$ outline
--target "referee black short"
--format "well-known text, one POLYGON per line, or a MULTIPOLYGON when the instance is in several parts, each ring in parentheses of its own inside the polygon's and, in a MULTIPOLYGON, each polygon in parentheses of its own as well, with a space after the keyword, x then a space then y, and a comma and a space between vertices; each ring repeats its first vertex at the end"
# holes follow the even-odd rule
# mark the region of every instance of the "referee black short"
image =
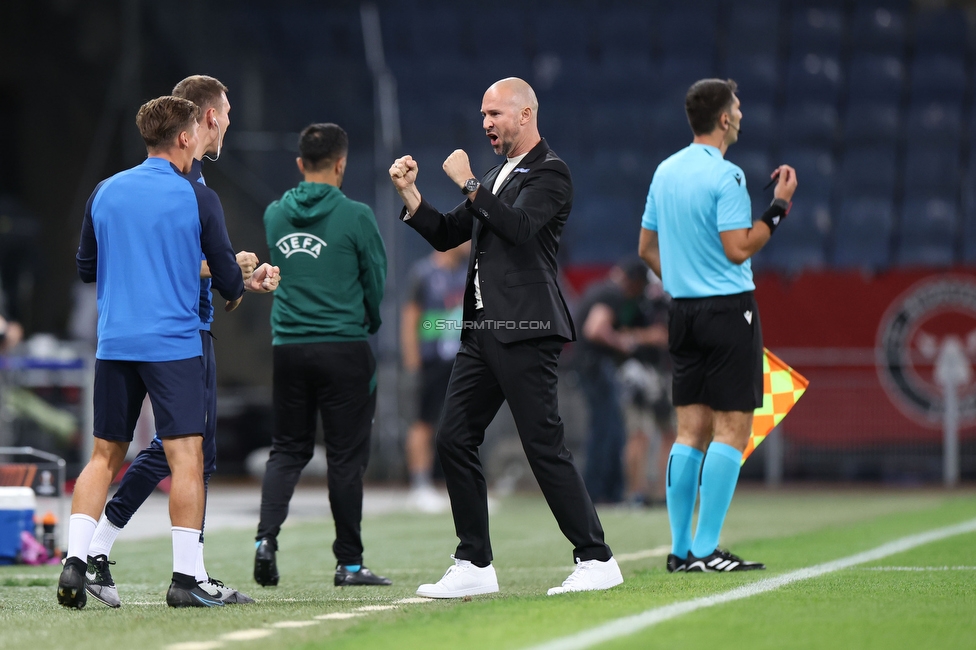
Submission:
POLYGON ((762 405, 763 389, 763 348, 761 327, 758 309, 752 291, 733 295, 691 299, 673 299, 670 306, 669 333, 669 350, 673 363, 673 405, 678 406, 702 404, 718 411, 737 411, 750 412, 762 405))

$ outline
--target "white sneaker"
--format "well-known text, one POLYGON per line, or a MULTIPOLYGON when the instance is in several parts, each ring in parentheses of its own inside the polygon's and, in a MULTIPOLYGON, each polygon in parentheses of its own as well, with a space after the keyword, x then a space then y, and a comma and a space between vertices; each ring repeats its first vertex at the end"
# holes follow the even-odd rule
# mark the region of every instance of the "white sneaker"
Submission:
POLYGON ((492 565, 483 568, 477 567, 469 561, 457 559, 452 556, 456 564, 449 568, 442 578, 436 584, 422 584, 415 593, 419 596, 430 598, 459 598, 499 592, 495 571, 492 565))
POLYGON ((560 586, 548 589, 547 595, 553 595, 571 592, 582 591, 605 590, 621 584, 623 580, 619 567, 615 559, 612 557, 606 561, 593 560, 583 561, 577 560, 577 565, 575 570, 560 586))
POLYGON ((415 510, 427 514, 439 514, 447 511, 449 504, 448 500, 439 493, 431 486, 427 485, 422 487, 413 488, 410 493, 409 498, 409 505, 415 510))

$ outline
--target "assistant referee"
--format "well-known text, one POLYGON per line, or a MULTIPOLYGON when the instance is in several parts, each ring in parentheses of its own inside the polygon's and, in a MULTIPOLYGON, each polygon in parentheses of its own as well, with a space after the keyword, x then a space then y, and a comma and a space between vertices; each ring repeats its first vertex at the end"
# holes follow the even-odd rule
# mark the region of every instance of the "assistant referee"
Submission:
POLYGON ((685 98, 685 111, 694 136, 693 142, 661 163, 654 174, 647 197, 639 243, 639 254, 662 280, 664 288, 673 298, 669 326, 669 350, 673 363, 673 399, 677 417, 677 437, 669 456, 666 493, 673 548, 667 560, 667 571, 739 571, 766 568, 762 563, 748 562, 718 547, 721 529, 733 495, 744 450, 750 434, 754 409, 762 405, 763 383, 761 326, 756 302, 750 258, 765 245, 788 212, 797 183, 795 169, 781 164, 770 176, 777 179, 772 205, 753 223, 745 176, 740 167, 723 159, 727 150, 739 137, 742 114, 734 80, 704 79, 692 85, 685 98), (701 498, 697 530, 692 538, 692 516, 697 496, 701 498))

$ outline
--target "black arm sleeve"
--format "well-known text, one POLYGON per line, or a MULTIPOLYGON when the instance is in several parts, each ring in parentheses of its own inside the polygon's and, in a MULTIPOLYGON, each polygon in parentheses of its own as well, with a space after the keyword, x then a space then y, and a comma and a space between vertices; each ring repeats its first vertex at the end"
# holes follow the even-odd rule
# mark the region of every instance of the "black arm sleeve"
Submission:
POLYGON ((440 213, 423 198, 421 204, 414 215, 406 219, 406 208, 401 209, 400 218, 420 234, 438 251, 447 251, 471 239, 473 223, 473 219, 462 203, 449 213, 440 213))
POLYGON ((200 183, 191 182, 197 197, 201 226, 201 247, 210 269, 213 286, 225 300, 233 301, 243 296, 244 288, 242 274, 227 233, 222 207, 216 193, 200 183))
POLYGON ((82 227, 79 246, 76 256, 76 263, 80 279, 86 283, 95 282, 97 277, 97 263, 98 251, 97 242, 94 231, 92 216, 92 206, 96 195, 104 182, 97 185, 87 202, 82 227))

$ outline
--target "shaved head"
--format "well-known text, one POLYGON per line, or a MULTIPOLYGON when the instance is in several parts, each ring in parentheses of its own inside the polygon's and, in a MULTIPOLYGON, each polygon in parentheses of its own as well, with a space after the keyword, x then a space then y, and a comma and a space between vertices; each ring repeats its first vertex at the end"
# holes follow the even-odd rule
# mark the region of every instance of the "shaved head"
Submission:
POLYGON ((493 92, 498 93, 500 99, 504 100, 507 99, 515 104, 516 111, 525 108, 530 108, 534 118, 537 114, 538 110, 538 101, 535 92, 529 84, 520 78, 514 77, 510 77, 496 82, 487 90, 486 94, 493 92))
POLYGON ((540 141, 537 119, 538 101, 535 92, 529 84, 520 78, 510 77, 496 82, 489 87, 485 93, 482 106, 483 126, 496 154, 513 157, 527 152, 540 141))

